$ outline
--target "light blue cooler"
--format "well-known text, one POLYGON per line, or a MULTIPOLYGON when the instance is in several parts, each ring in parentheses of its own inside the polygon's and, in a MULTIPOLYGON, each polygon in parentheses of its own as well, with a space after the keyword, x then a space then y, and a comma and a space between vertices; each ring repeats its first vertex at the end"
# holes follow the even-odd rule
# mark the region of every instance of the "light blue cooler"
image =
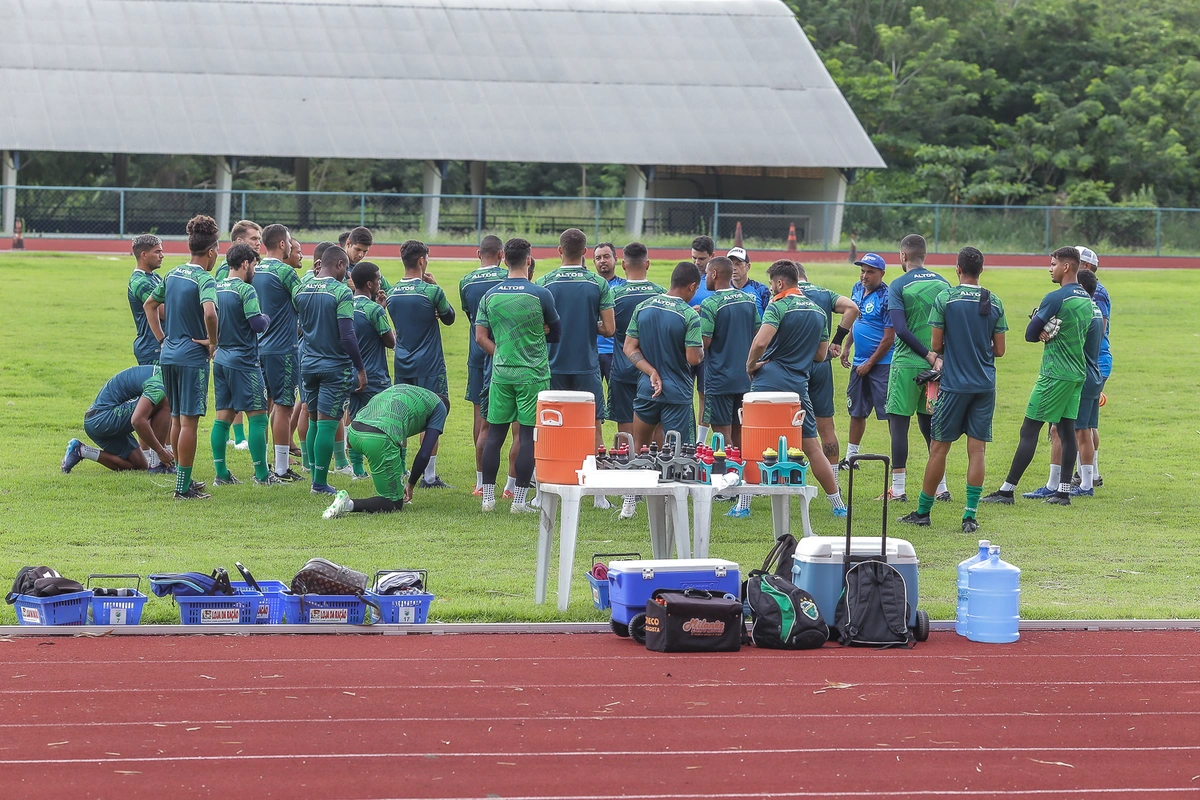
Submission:
MULTIPOLYGON (((812 536, 799 539, 795 554, 792 579, 794 584, 812 595, 826 623, 832 627, 837 605, 843 590, 844 561, 846 538, 812 536)), ((918 560, 911 542, 888 536, 886 541, 887 549, 887 563, 897 569, 905 580, 907 599, 910 611, 909 626, 913 628, 919 641, 924 641, 928 633, 928 617, 924 611, 918 611, 918 560)), ((853 537, 851 556, 881 556, 881 537, 853 537)))
POLYGON ((706 558, 702 559, 672 559, 611 561, 608 566, 608 593, 612 611, 611 627, 620 636, 629 636, 628 626, 631 619, 636 615, 645 613, 647 603, 655 589, 686 589, 691 588, 728 593, 738 598, 740 590, 740 574, 738 564, 727 560, 706 558))

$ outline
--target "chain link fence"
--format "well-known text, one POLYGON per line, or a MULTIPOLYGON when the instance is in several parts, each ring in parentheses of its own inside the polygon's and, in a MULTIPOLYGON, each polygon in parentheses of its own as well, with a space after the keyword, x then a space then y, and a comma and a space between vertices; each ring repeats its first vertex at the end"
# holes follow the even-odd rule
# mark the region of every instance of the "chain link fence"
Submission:
POLYGON ((307 239, 330 239, 359 224, 372 228, 377 242, 394 244, 415 237, 433 244, 476 244, 483 235, 522 236, 539 245, 556 244, 561 230, 580 227, 592 241, 624 242, 637 238, 652 246, 687 248, 695 235, 710 235, 724 248, 739 240, 751 250, 783 250, 794 233, 798 250, 848 250, 852 235, 858 250, 893 250, 901 236, 915 231, 925 236, 934 252, 952 252, 968 244, 990 253, 1043 254, 1062 242, 1084 242, 1104 253, 1187 255, 1200 253, 1200 210, 1175 208, 998 206, 647 198, 642 199, 443 195, 439 197, 412 194, 131 189, 64 187, 0 187, 13 218, 21 221, 24 236, 122 238, 148 232, 170 237, 183 236, 186 220, 199 213, 214 215, 225 230, 238 219, 284 223, 307 239))

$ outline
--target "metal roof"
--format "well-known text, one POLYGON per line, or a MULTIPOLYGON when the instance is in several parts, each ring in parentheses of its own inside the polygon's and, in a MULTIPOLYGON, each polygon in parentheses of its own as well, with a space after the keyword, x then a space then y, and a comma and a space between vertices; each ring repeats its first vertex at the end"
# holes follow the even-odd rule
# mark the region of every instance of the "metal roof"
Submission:
POLYGON ((787 7, 778 0, 178 0, 0 0, 0 149, 94 152, 784 167, 883 167, 884 163, 787 7))

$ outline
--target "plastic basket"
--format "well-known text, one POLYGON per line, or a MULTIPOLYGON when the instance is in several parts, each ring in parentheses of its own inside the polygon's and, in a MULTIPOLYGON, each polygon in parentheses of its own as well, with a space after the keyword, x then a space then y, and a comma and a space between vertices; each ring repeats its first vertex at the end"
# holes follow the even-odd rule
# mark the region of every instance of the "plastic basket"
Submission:
POLYGON ((90 574, 85 585, 91 590, 92 580, 123 580, 132 579, 136 581, 132 596, 122 597, 93 596, 90 602, 90 613, 93 624, 100 625, 138 625, 148 597, 140 592, 140 574, 90 574))
POLYGON ((398 569, 379 570, 375 573, 374 590, 367 592, 378 606, 379 610, 372 609, 372 621, 388 624, 423 624, 427 622, 429 609, 435 596, 428 592, 428 571, 423 569, 398 569), (427 590, 419 593, 395 594, 379 594, 378 590, 381 577, 393 572, 416 572, 422 575, 422 587, 427 590))
POLYGON ((176 596, 175 600, 180 609, 181 622, 185 625, 210 625, 255 624, 259 605, 264 598, 261 593, 242 590, 231 596, 224 595, 210 596, 176 596))
POLYGON ((593 555, 590 569, 586 576, 591 588, 593 604, 596 609, 601 611, 610 609, 609 588, 607 579, 601 581, 593 576, 592 570, 600 559, 625 558, 641 559, 640 553, 598 553, 593 555))
POLYGON ((327 595, 307 594, 301 595, 287 594, 282 596, 284 602, 287 624, 346 624, 363 625, 367 606, 362 597, 354 595, 327 595))
MULTIPOLYGON (((280 624, 284 622, 286 605, 284 599, 284 594, 289 591, 288 585, 280 581, 263 580, 256 582, 263 597, 258 606, 256 617, 256 624, 280 624)), ((230 581, 235 590, 244 591, 250 590, 249 584, 244 581, 230 581)))
POLYGON ((17 595, 14 604, 19 624, 35 626, 83 625, 86 620, 89 603, 94 594, 89 590, 51 597, 37 597, 29 595, 17 595))

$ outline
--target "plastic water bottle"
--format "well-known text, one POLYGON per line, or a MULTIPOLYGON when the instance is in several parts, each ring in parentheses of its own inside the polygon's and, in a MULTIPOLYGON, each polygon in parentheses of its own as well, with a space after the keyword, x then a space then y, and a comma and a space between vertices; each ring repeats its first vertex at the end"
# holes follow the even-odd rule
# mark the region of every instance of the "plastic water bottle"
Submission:
POLYGON ((977 553, 959 563, 957 570, 957 598, 955 630, 957 634, 967 636, 967 630, 968 567, 987 559, 990 544, 989 540, 979 540, 979 549, 977 553))
POLYGON ((1019 593, 1020 568, 999 559, 999 546, 990 546, 987 559, 968 568, 968 587, 967 636, 971 641, 990 643, 1009 643, 1019 640, 1019 593))

